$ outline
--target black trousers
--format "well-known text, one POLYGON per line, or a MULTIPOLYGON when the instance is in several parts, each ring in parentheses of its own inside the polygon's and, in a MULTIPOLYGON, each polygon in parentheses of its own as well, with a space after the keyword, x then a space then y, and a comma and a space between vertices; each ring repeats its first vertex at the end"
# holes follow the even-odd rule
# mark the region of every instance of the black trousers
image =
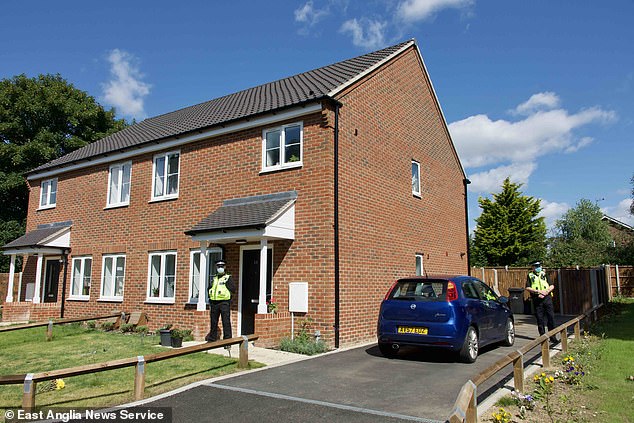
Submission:
POLYGON ((232 331, 230 319, 230 300, 225 300, 221 301, 210 301, 210 331, 205 340, 212 342, 218 340, 218 326, 219 316, 222 320, 223 334, 223 339, 227 339, 232 337, 232 331))
POLYGON ((545 324, 546 322, 549 331, 555 328, 554 317, 554 310, 552 298, 549 294, 548 296, 542 299, 534 298, 535 311, 535 315, 537 320, 538 331, 540 336, 545 333, 545 324))

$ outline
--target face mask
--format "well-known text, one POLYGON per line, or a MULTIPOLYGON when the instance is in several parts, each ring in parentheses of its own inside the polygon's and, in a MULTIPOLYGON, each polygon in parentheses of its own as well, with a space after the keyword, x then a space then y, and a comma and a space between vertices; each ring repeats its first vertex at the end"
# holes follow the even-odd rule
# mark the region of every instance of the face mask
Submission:
POLYGON ((540 267, 536 267, 535 270, 536 274, 537 273, 541 272, 542 268, 540 267))
POLYGON ((221 267, 219 267, 218 266, 217 271, 219 274, 223 274, 225 272, 225 268, 221 267))

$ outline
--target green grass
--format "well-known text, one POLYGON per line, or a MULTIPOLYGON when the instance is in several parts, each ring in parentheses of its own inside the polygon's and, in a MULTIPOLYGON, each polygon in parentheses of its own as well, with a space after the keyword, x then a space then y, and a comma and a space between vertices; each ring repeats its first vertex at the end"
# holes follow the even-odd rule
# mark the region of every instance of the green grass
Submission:
MULTIPOLYGON (((167 350, 159 345, 159 336, 124 335, 120 333, 106 332, 81 327, 77 324, 54 326, 53 341, 46 342, 45 328, 37 328, 8 332, 0 334, 0 375, 32 373, 104 362, 111 360, 151 354, 167 350)), ((101 407, 122 404, 133 400, 134 379, 135 367, 64 378, 65 388, 58 391, 38 392, 36 396, 36 406, 57 407, 101 407)), ((228 358, 218 355, 201 352, 158 362, 146 364, 145 397, 150 397, 196 381, 237 371, 237 358, 228 358)), ((2 385, 0 389, 0 409, 21 407, 23 385, 2 385)), ((261 363, 249 362, 252 368, 261 367, 261 363)), ((47 382, 41 382, 40 389, 47 382)))
POLYGON ((634 361, 632 357, 634 350, 634 299, 625 299, 609 304, 609 317, 602 320, 592 328, 592 332, 602 338, 596 348, 600 358, 594 365, 588 376, 588 382, 596 388, 591 391, 585 391, 586 399, 594 408, 603 412, 601 420, 607 422, 634 422, 634 408, 631 403, 634 398, 634 382, 626 379, 634 373, 634 361))

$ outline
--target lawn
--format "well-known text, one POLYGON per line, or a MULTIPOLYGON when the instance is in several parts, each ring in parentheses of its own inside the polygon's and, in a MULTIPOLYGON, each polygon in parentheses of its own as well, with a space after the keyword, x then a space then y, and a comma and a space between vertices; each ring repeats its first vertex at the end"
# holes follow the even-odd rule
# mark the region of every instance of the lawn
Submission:
POLYGON ((551 360, 552 368, 543 370, 535 376, 525 380, 526 394, 505 397, 498 401, 495 407, 482 416, 481 421, 542 423, 569 422, 634 423, 634 408, 631 403, 634 398, 634 362, 631 357, 634 350, 634 299, 621 299, 607 305, 603 311, 606 315, 596 324, 592 326, 590 333, 583 333, 581 340, 572 342, 568 354, 561 354, 551 360))
MULTIPOLYGON (((151 335, 125 334, 89 329, 76 324, 54 326, 54 336, 52 341, 46 342, 45 327, 0 333, 0 375, 31 373, 104 362, 111 360, 151 354, 167 350, 159 345, 159 337, 151 335)), ((63 389, 40 392, 47 387, 47 382, 39 382, 35 405, 50 407, 101 407, 126 403, 134 400, 134 367, 120 369, 66 378, 63 389)), ((146 364, 145 397, 150 397, 196 381, 237 371, 237 359, 201 352, 158 362, 146 364)), ((22 385, 0 386, 0 409, 21 407, 22 385)), ((250 368, 261 367, 260 363, 250 362, 250 368)))

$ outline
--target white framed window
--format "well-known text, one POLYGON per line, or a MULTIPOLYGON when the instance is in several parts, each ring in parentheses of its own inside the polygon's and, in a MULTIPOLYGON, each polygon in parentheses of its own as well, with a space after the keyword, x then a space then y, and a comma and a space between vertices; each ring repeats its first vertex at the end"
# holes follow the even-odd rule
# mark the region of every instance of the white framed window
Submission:
POLYGON ((125 263, 126 259, 125 255, 105 255, 103 256, 100 300, 111 301, 122 301, 125 277, 125 263))
POLYGON ((163 252, 153 252, 149 254, 148 269, 148 279, 147 302, 166 302, 173 303, 175 296, 176 251, 165 251, 163 252))
POLYGON ((152 200, 157 200, 177 198, 179 190, 179 171, 180 151, 172 151, 154 156, 153 167, 152 200))
POLYGON ((132 162, 126 162, 110 166, 108 181, 108 189, 107 206, 112 207, 129 205, 130 192, 131 174, 132 162))
POLYGON ((71 291, 69 299, 76 299, 85 300, 89 299, 91 282, 92 262, 92 257, 86 256, 88 257, 77 257, 72 259, 71 291))
POLYGON ((40 202, 40 209, 53 208, 56 206, 57 188, 58 181, 57 177, 52 179, 41 181, 40 202))
POLYGON ((415 257, 415 271, 416 276, 423 276, 424 272, 423 265, 423 255, 421 254, 416 254, 415 257))
POLYGON ((412 187, 412 194, 418 197, 422 196, 421 195, 421 191, 420 168, 420 163, 412 159, 411 173, 412 187))
POLYGON ((301 167, 303 158, 303 124, 299 122, 278 127, 265 129, 262 136, 262 171, 272 171, 286 168, 301 167))
MULTIPOLYGON (((190 254, 190 264, 189 303, 197 303, 199 296, 200 264, 200 260, 201 254, 200 250, 193 250, 190 254)), ((210 302, 207 294, 209 287, 209 280, 216 261, 222 259, 222 250, 219 248, 211 248, 207 250, 207 268, 206 281, 207 281, 205 293, 206 302, 210 302)))

